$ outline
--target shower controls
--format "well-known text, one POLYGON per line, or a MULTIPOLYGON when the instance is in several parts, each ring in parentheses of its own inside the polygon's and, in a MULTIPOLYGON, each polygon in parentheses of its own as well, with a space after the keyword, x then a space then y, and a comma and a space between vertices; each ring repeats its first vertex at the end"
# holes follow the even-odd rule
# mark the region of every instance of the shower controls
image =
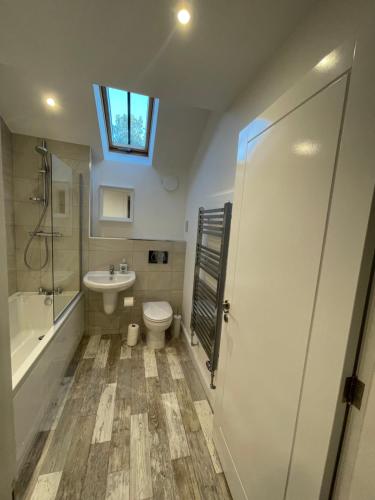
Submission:
POLYGON ((168 251, 149 250, 149 252, 148 263, 153 264, 167 264, 168 262, 168 251))
POLYGON ((49 237, 58 238, 63 236, 63 234, 59 232, 46 232, 42 231, 32 232, 32 231, 28 233, 33 236, 44 237, 49 237))

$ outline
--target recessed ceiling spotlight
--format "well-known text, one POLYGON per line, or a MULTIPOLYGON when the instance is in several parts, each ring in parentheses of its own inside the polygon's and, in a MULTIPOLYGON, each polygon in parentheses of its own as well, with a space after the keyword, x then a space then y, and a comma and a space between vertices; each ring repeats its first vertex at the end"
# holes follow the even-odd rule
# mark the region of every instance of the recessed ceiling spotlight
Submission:
POLYGON ((186 9, 182 9, 178 11, 177 16, 179 22, 184 25, 188 24, 191 18, 191 16, 190 12, 186 9))
POLYGON ((46 104, 51 107, 55 107, 56 106, 56 102, 54 98, 50 97, 49 96, 46 100, 46 104))

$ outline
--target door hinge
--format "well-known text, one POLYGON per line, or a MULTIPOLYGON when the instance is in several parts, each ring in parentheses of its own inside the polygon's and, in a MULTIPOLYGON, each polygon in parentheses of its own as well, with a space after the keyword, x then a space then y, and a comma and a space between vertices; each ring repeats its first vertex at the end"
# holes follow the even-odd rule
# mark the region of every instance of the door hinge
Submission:
POLYGON ((365 384, 355 376, 351 376, 346 378, 343 397, 343 402, 347 403, 347 404, 355 406, 359 410, 361 407, 362 399, 364 391, 365 384))

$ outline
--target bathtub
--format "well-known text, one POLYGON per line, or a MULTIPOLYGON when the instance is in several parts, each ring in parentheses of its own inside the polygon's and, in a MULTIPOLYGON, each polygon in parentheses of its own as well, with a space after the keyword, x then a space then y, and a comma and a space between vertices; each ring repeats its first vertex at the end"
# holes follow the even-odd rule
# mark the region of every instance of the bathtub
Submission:
POLYGON ((65 292, 64 297, 60 296, 56 299, 66 303, 71 302, 60 315, 57 321, 53 324, 53 305, 45 300, 45 296, 32 292, 18 292, 9 297, 9 310, 11 346, 13 398, 16 444, 17 469, 21 465, 36 435, 42 428, 42 422, 48 408, 55 398, 67 367, 82 336, 84 328, 84 311, 82 294, 75 292, 65 292))

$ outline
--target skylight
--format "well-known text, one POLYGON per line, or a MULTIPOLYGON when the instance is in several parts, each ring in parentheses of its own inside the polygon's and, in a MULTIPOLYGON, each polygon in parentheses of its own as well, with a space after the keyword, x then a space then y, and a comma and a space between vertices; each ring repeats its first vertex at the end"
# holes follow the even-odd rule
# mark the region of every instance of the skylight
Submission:
POLYGON ((104 160, 133 165, 152 166, 158 117, 159 99, 150 97, 120 89, 93 84, 93 89, 95 100, 104 160))
POLYGON ((150 137, 154 102, 153 98, 143 95, 109 87, 101 87, 101 92, 107 132, 108 137, 109 149, 113 151, 120 151, 127 153, 147 156, 149 152, 150 137))

